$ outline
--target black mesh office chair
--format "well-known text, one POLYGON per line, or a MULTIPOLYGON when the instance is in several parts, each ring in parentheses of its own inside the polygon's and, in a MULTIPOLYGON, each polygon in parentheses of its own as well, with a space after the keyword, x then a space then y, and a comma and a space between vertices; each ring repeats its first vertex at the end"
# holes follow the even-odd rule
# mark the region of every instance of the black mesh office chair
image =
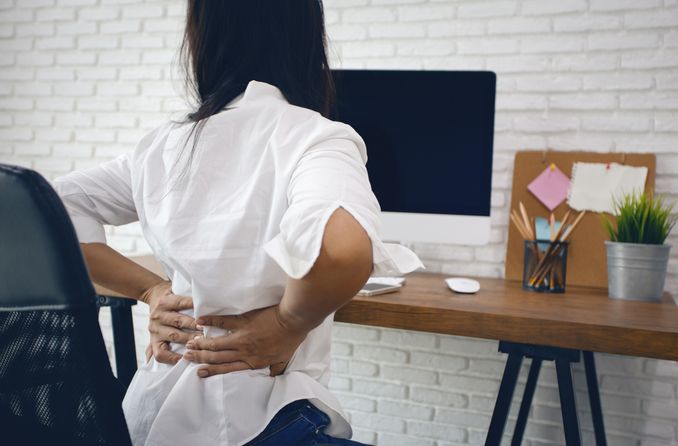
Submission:
POLYGON ((109 445, 122 446, 131 444, 121 407, 124 388, 112 374, 97 317, 96 295, 88 276, 74 230, 62 203, 53 189, 40 175, 30 169, 0 164, 0 443, 11 445, 109 445))

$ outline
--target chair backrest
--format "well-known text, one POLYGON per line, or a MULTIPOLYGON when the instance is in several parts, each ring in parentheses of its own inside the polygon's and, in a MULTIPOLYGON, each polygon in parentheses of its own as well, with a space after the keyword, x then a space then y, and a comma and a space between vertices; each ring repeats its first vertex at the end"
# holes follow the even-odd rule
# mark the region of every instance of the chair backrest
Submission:
POLYGON ((131 445, 121 406, 124 390, 112 373, 97 318, 96 298, 71 221, 59 197, 46 180, 36 172, 22 167, 0 164, 0 424, 2 437, 20 439, 19 444, 98 445, 131 445))

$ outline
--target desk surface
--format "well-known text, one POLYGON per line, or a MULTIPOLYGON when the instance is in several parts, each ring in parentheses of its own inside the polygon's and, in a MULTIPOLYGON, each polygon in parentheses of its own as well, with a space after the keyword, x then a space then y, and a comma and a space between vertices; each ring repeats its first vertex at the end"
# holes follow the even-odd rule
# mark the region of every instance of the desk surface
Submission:
MULTIPOLYGON (((655 303, 616 300, 608 298, 606 289, 577 287, 569 287, 565 294, 543 294, 524 291, 520 282, 480 278, 481 289, 476 295, 458 295, 450 291, 439 274, 417 273, 408 275, 406 285, 398 292, 372 297, 356 297, 336 314, 335 321, 375 326, 562 347, 593 351, 674 360, 678 360, 678 306, 667 292, 661 302, 655 303)), ((158 263, 149 255, 132 259, 157 273, 162 271, 158 263)), ((113 295, 117 294, 97 286, 99 294, 113 295)))

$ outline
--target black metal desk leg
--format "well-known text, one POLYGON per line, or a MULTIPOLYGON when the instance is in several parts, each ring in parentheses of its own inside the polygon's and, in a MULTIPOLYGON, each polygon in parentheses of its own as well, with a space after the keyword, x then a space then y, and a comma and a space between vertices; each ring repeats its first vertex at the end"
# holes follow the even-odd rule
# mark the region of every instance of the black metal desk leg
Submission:
POLYGON ((604 425, 602 408, 598 385, 594 353, 589 351, 583 351, 584 362, 589 398, 591 408, 592 418, 596 441, 596 446, 607 446, 606 437, 604 425))
POLYGON ((113 335, 117 374, 118 379, 127 389, 137 369, 136 360, 136 352, 134 342, 134 336, 131 310, 131 306, 112 305, 110 309, 111 313, 113 330, 113 335))
POLYGON ((575 396, 574 392, 570 361, 563 359, 555 359, 560 398, 560 402, 562 414, 565 436, 567 446, 581 446, 581 437, 577 414, 575 396))
POLYGON ((494 410, 485 444, 487 446, 496 446, 500 445, 509 412, 523 357, 521 354, 511 353, 508 356, 494 410))
POLYGON ((513 446, 517 446, 521 445, 523 436, 527 421, 531 404, 535 391, 542 361, 541 359, 532 359, 530 368, 517 420, 515 426, 511 444, 513 446))

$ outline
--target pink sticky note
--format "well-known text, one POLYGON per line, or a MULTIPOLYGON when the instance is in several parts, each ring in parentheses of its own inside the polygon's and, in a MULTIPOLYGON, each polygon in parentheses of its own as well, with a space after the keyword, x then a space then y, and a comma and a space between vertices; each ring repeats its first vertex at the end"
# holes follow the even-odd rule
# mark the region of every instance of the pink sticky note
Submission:
POLYGON ((570 185, 570 179, 559 169, 554 164, 547 168, 528 185, 528 190, 551 211, 554 209, 567 198, 570 185))

